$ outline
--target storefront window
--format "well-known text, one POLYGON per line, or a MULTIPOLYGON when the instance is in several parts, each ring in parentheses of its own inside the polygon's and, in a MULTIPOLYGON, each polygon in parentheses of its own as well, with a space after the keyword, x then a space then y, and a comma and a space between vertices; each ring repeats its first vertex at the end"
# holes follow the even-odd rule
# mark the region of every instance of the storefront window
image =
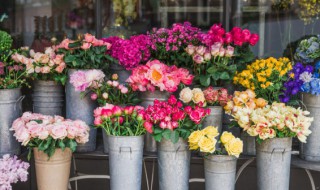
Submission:
POLYGON ((222 23, 225 28, 230 28, 234 26, 239 26, 260 34, 260 39, 259 43, 253 50, 256 56, 263 57, 271 56, 278 57, 284 54, 289 56, 291 53, 290 48, 293 48, 294 42, 306 36, 318 34, 320 31, 319 18, 320 6, 318 1, 296 0, 237 0, 233 1, 229 0, 224 1, 220 0, 115 0, 108 1, 102 0, 66 0, 17 0, 15 1, 0 1, 0 29, 7 31, 14 37, 16 47, 26 45, 39 50, 43 47, 50 45, 53 37, 59 41, 65 37, 76 38, 78 34, 88 33, 99 34, 103 34, 97 37, 103 37, 115 35, 127 37, 133 34, 144 33, 154 27, 167 27, 177 22, 189 21, 194 25, 206 30, 214 23, 222 23), (101 6, 95 6, 97 2, 101 6))

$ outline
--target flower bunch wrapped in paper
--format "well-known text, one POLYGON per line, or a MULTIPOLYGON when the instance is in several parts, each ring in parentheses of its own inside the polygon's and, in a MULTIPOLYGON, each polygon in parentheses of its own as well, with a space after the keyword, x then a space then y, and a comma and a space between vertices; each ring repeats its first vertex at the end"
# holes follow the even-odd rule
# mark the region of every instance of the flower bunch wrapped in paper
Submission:
POLYGON ((11 155, 7 154, 0 158, 0 189, 3 190, 12 190, 12 184, 16 183, 19 181, 25 182, 28 178, 28 173, 29 163, 25 162, 22 161, 17 158, 17 156, 10 157, 10 156, 11 155))
POLYGON ((55 50, 51 47, 47 47, 44 53, 38 52, 34 52, 34 50, 30 50, 28 54, 30 56, 26 56, 23 54, 16 53, 11 56, 13 60, 17 63, 21 63, 21 64, 25 65, 28 75, 32 77, 33 79, 44 80, 53 80, 60 83, 65 84, 66 80, 66 76, 65 72, 66 64, 64 61, 64 55, 62 54, 56 54, 55 50))
POLYGON ((275 102, 281 102, 279 97, 283 94, 282 92, 284 84, 288 79, 287 73, 292 69, 292 64, 288 58, 282 58, 276 59, 272 57, 265 59, 260 59, 248 65, 247 65, 246 69, 241 72, 237 73, 235 77, 233 78, 234 84, 238 84, 248 89, 252 90, 256 93, 257 97, 266 99, 270 103, 275 102))
POLYGON ((134 91, 154 91, 157 89, 161 91, 173 92, 177 91, 180 84, 187 85, 191 85, 194 77, 190 74, 188 70, 183 68, 178 68, 175 66, 169 66, 163 63, 158 60, 152 60, 145 65, 141 65, 133 69, 131 76, 127 80, 127 81, 134 91))
POLYGON ((243 142, 238 138, 237 138, 231 134, 233 133, 227 132, 223 132, 219 140, 219 141, 216 139, 219 135, 218 129, 216 127, 212 126, 207 126, 205 129, 199 130, 192 132, 188 139, 190 150, 197 150, 208 155, 211 154, 217 154, 215 155, 223 154, 224 149, 225 150, 229 156, 234 156, 238 158, 241 153, 242 153, 243 149, 243 142), (216 149, 216 144, 220 142, 222 146, 218 149, 216 149))
POLYGON ((79 39, 75 41, 68 39, 64 39, 59 45, 55 46, 55 50, 60 54, 64 54, 64 60, 68 68, 73 69, 107 69, 109 64, 108 63, 114 60, 108 55, 104 53, 111 48, 111 44, 102 40, 96 39, 93 35, 89 34, 85 34, 83 39, 79 39))
POLYGON ((27 146, 29 149, 29 159, 31 155, 32 148, 37 148, 45 153, 50 157, 54 154, 56 148, 60 148, 64 150, 65 148, 69 148, 74 152, 78 143, 82 144, 88 142, 89 138, 89 131, 90 129, 86 123, 80 120, 74 120, 65 119, 60 116, 53 116, 55 117, 35 113, 25 112, 21 117, 17 119, 13 122, 11 130, 14 131, 14 135, 19 143, 20 141, 23 146, 27 146))
POLYGON ((99 107, 94 110, 94 118, 95 116, 94 124, 96 127, 100 127, 104 129, 108 135, 119 136, 139 136, 145 134, 146 131, 144 127, 144 118, 145 112, 143 107, 139 106, 130 106, 122 107, 110 104, 107 104, 103 107, 99 107))
POLYGON ((219 89, 215 89, 211 86, 202 91, 200 88, 195 88, 191 90, 189 87, 182 89, 179 95, 179 98, 183 103, 188 104, 195 104, 201 106, 218 106, 216 105, 222 106, 226 105, 226 104, 232 97, 233 96, 229 95, 227 89, 223 88, 219 89))
POLYGON ((70 77, 70 83, 74 86, 76 91, 80 91, 83 96, 87 95, 91 90, 92 94, 90 95, 92 100, 97 100, 100 105, 104 105, 107 103, 117 105, 135 105, 141 101, 137 97, 136 91, 135 93, 130 86, 126 84, 120 84, 118 80, 118 75, 113 73, 111 80, 105 81, 105 77, 104 73, 100 70, 92 69, 94 70, 80 71, 74 72, 70 77))
POLYGON ((202 121, 206 116, 210 114, 210 109, 202 108, 198 106, 190 107, 192 106, 183 106, 182 102, 178 101, 172 94, 167 101, 161 101, 155 100, 153 105, 147 107, 145 111, 145 120, 144 127, 146 128, 147 132, 151 133, 155 140, 160 142, 164 138, 170 140, 174 143, 176 143, 180 137, 187 139, 191 133, 196 130, 200 129, 202 121))

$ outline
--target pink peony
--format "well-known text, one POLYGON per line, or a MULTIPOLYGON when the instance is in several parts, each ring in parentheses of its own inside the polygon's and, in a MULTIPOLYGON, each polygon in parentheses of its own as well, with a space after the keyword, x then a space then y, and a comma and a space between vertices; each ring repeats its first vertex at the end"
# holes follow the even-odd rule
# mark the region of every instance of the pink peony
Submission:
POLYGON ((70 76, 70 83, 74 86, 76 91, 81 91, 81 92, 85 91, 88 86, 89 88, 89 83, 87 82, 86 73, 83 71, 78 71, 74 73, 70 76))
POLYGON ((65 139, 63 138, 67 137, 68 133, 65 125, 59 124, 55 124, 52 129, 51 132, 51 136, 55 139, 65 139))

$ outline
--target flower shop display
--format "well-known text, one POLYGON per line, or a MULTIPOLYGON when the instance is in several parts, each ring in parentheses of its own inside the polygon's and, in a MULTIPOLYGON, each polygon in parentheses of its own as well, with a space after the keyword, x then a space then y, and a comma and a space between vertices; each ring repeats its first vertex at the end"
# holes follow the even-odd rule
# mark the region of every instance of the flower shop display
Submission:
POLYGON ((89 131, 90 129, 86 123, 80 120, 76 120, 74 121, 66 119, 60 116, 51 116, 34 113, 27 112, 13 122, 11 130, 14 131, 14 135, 18 141, 22 143, 22 145, 28 147, 29 151, 28 159, 30 159, 32 151, 34 154, 38 189, 41 190, 67 189, 68 182, 70 171, 72 153, 76 150, 77 145, 88 141, 89 137, 89 131))
POLYGON ((255 136, 257 139, 256 149, 257 155, 257 167, 258 189, 265 190, 278 189, 285 190, 289 189, 291 154, 292 137, 297 137, 301 142, 305 143, 307 137, 311 132, 309 128, 313 120, 314 119, 306 116, 310 113, 297 108, 287 106, 283 103, 272 102, 272 105, 266 105, 265 107, 257 108, 251 108, 247 106, 240 107, 236 106, 232 108, 235 121, 251 136, 255 136), (277 178, 270 177, 276 173, 277 174, 277 178))
POLYGON ((259 59, 252 63, 247 65, 246 69, 239 73, 233 78, 234 84, 238 84, 248 89, 253 90, 256 94, 258 98, 263 98, 269 102, 270 104, 275 101, 280 103, 283 88, 285 83, 288 79, 287 73, 292 69, 292 64, 288 58, 281 58, 277 59, 270 57, 266 59, 259 59))
POLYGON ((11 155, 7 154, 0 158, 0 180, 1 178, 0 185, 0 189, 3 190, 12 190, 12 184, 16 183, 20 181, 22 182, 26 182, 28 178, 28 173, 29 163, 25 162, 22 161, 17 158, 17 156, 10 157, 10 156, 11 155))
POLYGON ((206 116, 210 114, 210 109, 202 108, 198 106, 193 107, 189 106, 183 106, 182 102, 177 100, 172 94, 167 101, 163 101, 155 100, 153 105, 149 105, 145 111, 145 121, 144 126, 147 132, 151 134, 157 142, 158 156, 159 180, 160 190, 181 189, 188 189, 189 185, 190 152, 187 147, 187 142, 186 140, 192 132, 201 128, 201 123, 206 116))
MULTIPOLYGON (((184 85, 192 85, 193 75, 191 75, 187 69, 182 68, 178 68, 175 66, 168 66, 158 60, 153 60, 144 65, 140 65, 132 70, 132 74, 127 81, 133 90, 140 92, 141 105, 145 108, 152 104, 155 99, 162 101, 167 100, 170 94, 178 90, 179 86, 184 85)), ((149 152, 156 152, 157 149, 156 142, 151 138, 149 133, 147 133, 145 141, 145 150, 149 152)))
POLYGON ((26 55, 15 53, 17 54, 12 55, 12 59, 16 61, 14 62, 25 64, 28 76, 34 80, 33 87, 33 93, 32 97, 33 105, 33 112, 48 115, 62 115, 63 113, 64 92, 63 87, 66 81, 66 73, 65 71, 66 65, 61 54, 56 54, 52 47, 47 47, 44 53, 38 52, 34 52, 34 50, 29 51, 29 56, 24 56, 26 55))
POLYGON ((5 32, 0 31, 0 157, 5 154, 16 155, 20 155, 20 146, 13 136, 13 132, 9 131, 13 121, 21 115, 21 104, 24 97, 21 92, 21 86, 28 86, 28 83, 26 81, 26 70, 24 65, 15 62, 11 57, 15 52, 20 52, 24 51, 24 48, 17 50, 11 50, 12 39, 10 35, 5 32))
POLYGON ((213 126, 207 126, 205 129, 192 132, 188 139, 190 150, 197 150, 204 154, 205 181, 205 190, 217 190, 221 189, 228 190, 235 190, 235 182, 237 159, 241 153, 243 149, 243 145, 242 141, 238 138, 234 137, 231 132, 223 132, 218 142, 216 138, 220 136, 219 135, 218 128, 213 126), (228 155, 223 155, 225 151, 228 155), (220 142, 222 144, 219 146, 220 142))
POLYGON ((142 167, 144 140, 144 135, 146 131, 144 127, 144 116, 145 112, 143 107, 139 106, 132 106, 120 107, 116 105, 108 104, 106 106, 97 108, 94 112, 95 120, 95 126, 102 128, 106 137, 107 135, 107 143, 103 144, 108 146, 110 175, 110 188, 114 190, 121 190, 125 189, 132 190, 141 190, 142 167))

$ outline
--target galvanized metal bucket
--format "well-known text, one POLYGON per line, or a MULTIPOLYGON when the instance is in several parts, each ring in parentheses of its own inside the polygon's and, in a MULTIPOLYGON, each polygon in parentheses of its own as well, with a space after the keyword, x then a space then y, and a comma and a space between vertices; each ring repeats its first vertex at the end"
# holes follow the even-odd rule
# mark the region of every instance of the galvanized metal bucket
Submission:
POLYGON ((258 190, 289 190, 290 170, 291 158, 291 154, 292 138, 272 138, 274 139, 269 139, 262 142, 261 144, 257 143, 257 180, 258 190))
POLYGON ((242 131, 241 134, 241 139, 243 142, 243 151, 242 153, 243 155, 254 156, 256 155, 256 138, 249 135, 246 131, 242 131))
POLYGON ((104 147, 103 148, 103 152, 107 154, 109 153, 108 137, 108 136, 104 129, 102 129, 103 143, 104 147))
POLYGON ((187 141, 179 137, 179 141, 175 144, 168 140, 164 139, 159 143, 157 143, 158 147, 158 161, 159 183, 159 190, 189 190, 189 182, 190 160, 190 156, 191 154, 188 148, 187 141))
POLYGON ((234 190, 235 188, 235 178, 236 174, 237 158, 233 156, 223 155, 212 155, 210 156, 205 156, 204 159, 205 181, 205 189, 208 190, 234 190))
MULTIPOLYGON (((141 92, 140 95, 140 99, 143 101, 139 104, 142 106, 146 108, 150 105, 153 105, 154 100, 156 99, 160 101, 165 101, 169 98, 170 94, 167 92, 162 92, 157 90, 154 92, 141 92)), ((151 134, 147 133, 145 136, 145 148, 144 146, 145 152, 150 152, 152 153, 157 152, 157 144, 151 134)))
POLYGON ((141 190, 142 168, 143 157, 143 153, 144 135, 140 136, 108 136, 109 154, 110 181, 110 189, 115 190, 141 190))
POLYGON ((13 121, 19 117, 21 116, 22 110, 21 103, 24 98, 25 97, 21 95, 21 90, 20 88, 17 88, 13 89, 1 89, 0 92, 0 157, 1 157, 5 154, 15 155, 19 155, 20 153, 20 145, 14 136, 13 137, 14 132, 9 130, 12 126, 13 121))
MULTIPOLYGON (((95 101, 91 100, 90 95, 90 93, 86 94, 87 95, 82 98, 81 99, 80 92, 76 91, 72 84, 71 84, 68 79, 65 89, 66 93, 66 118, 74 120, 79 119, 85 122, 89 125, 92 125, 94 120, 93 112, 97 105, 95 101)), ((76 151, 79 152, 87 152, 94 151, 96 148, 96 138, 97 130, 93 128, 91 128, 89 134, 89 140, 87 143, 83 144, 79 144, 76 151)), ((70 80, 70 75, 78 70, 73 69, 70 69, 68 73, 68 77, 70 80)))
POLYGON ((320 133, 320 116, 319 118, 320 110, 320 96, 312 95, 313 94, 301 93, 301 98, 308 111, 310 112, 310 116, 314 118, 314 120, 311 125, 309 129, 313 132, 308 136, 307 141, 307 143, 300 143, 300 157, 305 160, 319 162, 320 160, 320 143, 319 139, 320 133))
POLYGON ((117 74, 119 78, 120 79, 118 79, 120 83, 125 83, 128 78, 130 77, 131 73, 131 71, 126 70, 124 67, 116 63, 112 63, 110 66, 111 74, 117 74))
POLYGON ((33 103, 33 112, 36 113, 40 113, 46 115, 58 115, 62 116, 63 114, 64 98, 64 90, 62 85, 57 83, 54 81, 48 81, 36 80, 35 82, 34 80, 33 91, 32 99, 33 103))

